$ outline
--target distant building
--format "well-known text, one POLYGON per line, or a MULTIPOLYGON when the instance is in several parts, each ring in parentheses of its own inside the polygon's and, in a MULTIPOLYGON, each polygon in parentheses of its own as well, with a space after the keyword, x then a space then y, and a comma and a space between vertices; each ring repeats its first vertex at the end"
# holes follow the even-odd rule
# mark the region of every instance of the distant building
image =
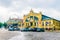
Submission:
POLYGON ((34 10, 32 10, 28 13, 30 14, 24 15, 23 22, 24 20, 24 28, 28 27, 31 28, 38 28, 48 30, 59 30, 60 28, 60 21, 55 19, 42 14, 42 12, 36 13, 32 11, 34 10))
POLYGON ((18 27, 22 27, 23 23, 22 25, 23 21, 23 19, 13 18, 12 19, 10 18, 7 22, 8 25, 14 24, 18 24, 18 27))
POLYGON ((11 20, 11 18, 6 22, 9 24, 14 24, 19 22, 20 20, 21 19, 13 18, 11 20))

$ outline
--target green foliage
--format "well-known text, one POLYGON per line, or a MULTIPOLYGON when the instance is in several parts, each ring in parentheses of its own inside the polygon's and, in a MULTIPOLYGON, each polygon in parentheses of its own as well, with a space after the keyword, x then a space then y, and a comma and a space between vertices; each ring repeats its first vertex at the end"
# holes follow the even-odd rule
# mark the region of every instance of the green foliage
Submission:
POLYGON ((0 22, 0 28, 2 28, 3 24, 3 23, 0 22))
POLYGON ((7 23, 5 23, 3 24, 4 28, 7 28, 7 23))

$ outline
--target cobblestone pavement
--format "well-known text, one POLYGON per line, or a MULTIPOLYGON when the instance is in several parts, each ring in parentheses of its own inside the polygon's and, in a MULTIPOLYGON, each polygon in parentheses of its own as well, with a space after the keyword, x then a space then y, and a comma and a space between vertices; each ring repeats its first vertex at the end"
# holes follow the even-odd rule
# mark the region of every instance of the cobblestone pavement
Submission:
POLYGON ((0 40, 60 40, 60 32, 26 32, 14 31, 0 31, 0 40))

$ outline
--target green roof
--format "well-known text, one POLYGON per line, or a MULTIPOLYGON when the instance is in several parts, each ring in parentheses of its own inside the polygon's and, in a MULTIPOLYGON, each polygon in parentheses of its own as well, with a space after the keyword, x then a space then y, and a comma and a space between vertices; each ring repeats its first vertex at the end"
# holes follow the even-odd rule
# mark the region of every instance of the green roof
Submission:
POLYGON ((50 19, 55 20, 60 22, 59 20, 55 19, 45 15, 42 15, 42 20, 52 20, 50 19))

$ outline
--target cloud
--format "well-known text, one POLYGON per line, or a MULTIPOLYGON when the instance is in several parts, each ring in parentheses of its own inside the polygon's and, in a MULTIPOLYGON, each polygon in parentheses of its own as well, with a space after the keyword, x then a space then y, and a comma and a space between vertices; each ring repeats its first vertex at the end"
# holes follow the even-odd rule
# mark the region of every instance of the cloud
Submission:
POLYGON ((3 22, 8 20, 10 16, 11 17, 18 17, 19 13, 17 12, 10 11, 12 10, 11 9, 0 6, 0 22, 3 22))
POLYGON ((47 9, 46 14, 47 12, 47 15, 59 20, 60 20, 60 11, 56 10, 57 9, 49 8, 51 9, 47 9))
POLYGON ((0 6, 0 21, 4 21, 6 18, 7 16, 8 18, 8 9, 0 6))
MULTIPOLYGON (((41 12, 42 12, 42 14, 50 17, 55 19, 60 20, 60 12, 58 10, 51 8, 46 8, 48 9, 44 8, 32 8, 34 12, 38 13, 41 12)), ((23 16, 25 14, 28 14, 30 12, 31 8, 29 8, 31 7, 27 8, 24 10, 22 12, 23 16)))
POLYGON ((59 17, 60 13, 60 12, 54 8, 51 8, 51 6, 57 1, 55 0, 5 0, 7 1, 3 0, 0 0, 0 21, 3 22, 7 20, 8 20, 9 17, 18 17, 23 18, 23 14, 24 15, 28 14, 31 9, 31 8, 35 11, 33 12, 37 12, 42 11, 43 14, 57 19, 60 20, 59 18, 60 16, 59 17))
POLYGON ((56 1, 54 0, 27 0, 27 2, 32 3, 39 3, 37 2, 42 3, 44 4, 45 3, 52 3, 56 1))
POLYGON ((40 12, 41 10, 42 14, 43 14, 55 19, 60 20, 60 11, 57 10, 52 8, 48 8, 46 9, 42 8, 38 8, 33 10, 40 12))
POLYGON ((10 0, 12 1, 6 1, 8 2, 10 2, 9 3, 5 3, 7 2, 5 1, 6 2, 1 2, 7 5, 10 5, 8 4, 10 3, 12 5, 8 6, 14 9, 13 10, 17 11, 21 10, 20 11, 26 7, 30 6, 31 7, 37 8, 38 7, 45 7, 43 8, 48 7, 49 7, 55 3, 57 1, 55 0, 10 0))
POLYGON ((0 7, 0 21, 3 22, 8 20, 10 16, 11 17, 23 18, 23 16, 29 13, 31 9, 32 8, 34 12, 35 12, 39 13, 41 10, 42 14, 43 14, 56 19, 60 20, 60 12, 58 10, 51 8, 46 9, 44 8, 36 8, 28 7, 23 10, 19 13, 19 12, 12 11, 11 9, 3 7, 0 7))
POLYGON ((0 0, 0 5, 2 6, 9 7, 10 6, 12 1, 10 0, 0 0))

